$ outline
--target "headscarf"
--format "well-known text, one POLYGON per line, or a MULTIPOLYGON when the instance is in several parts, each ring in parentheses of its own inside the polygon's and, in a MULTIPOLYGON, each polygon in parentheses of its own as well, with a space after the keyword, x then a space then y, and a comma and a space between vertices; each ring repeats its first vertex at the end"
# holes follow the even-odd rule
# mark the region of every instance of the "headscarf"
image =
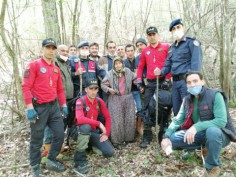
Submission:
POLYGON ((122 77, 122 75, 124 71, 124 65, 123 61, 121 57, 118 56, 114 58, 113 63, 113 72, 118 78, 122 77), (122 69, 120 71, 116 71, 115 67, 115 63, 116 61, 120 61, 122 64, 122 69))

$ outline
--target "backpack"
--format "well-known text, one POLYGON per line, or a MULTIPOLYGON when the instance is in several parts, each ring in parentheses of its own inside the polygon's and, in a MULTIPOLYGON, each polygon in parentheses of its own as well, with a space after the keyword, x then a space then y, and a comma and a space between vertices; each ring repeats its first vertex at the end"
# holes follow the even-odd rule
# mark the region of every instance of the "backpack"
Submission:
MULTIPOLYGON (((86 102, 83 95, 82 97, 78 96, 74 98, 68 103, 68 107, 70 111, 70 117, 69 115, 70 119, 68 125, 68 135, 67 139, 68 141, 71 137, 75 142, 77 139, 79 130, 77 124, 76 126, 76 121, 74 119, 75 116, 76 102, 79 98, 81 98, 83 105, 83 110, 86 117, 87 117, 87 112, 90 110, 85 108, 87 108, 86 102)), ((101 104, 100 100, 97 96, 96 99, 97 100, 99 109, 98 108, 99 114, 100 116, 100 112, 101 104)), ((99 118, 98 121, 100 121, 99 118)))

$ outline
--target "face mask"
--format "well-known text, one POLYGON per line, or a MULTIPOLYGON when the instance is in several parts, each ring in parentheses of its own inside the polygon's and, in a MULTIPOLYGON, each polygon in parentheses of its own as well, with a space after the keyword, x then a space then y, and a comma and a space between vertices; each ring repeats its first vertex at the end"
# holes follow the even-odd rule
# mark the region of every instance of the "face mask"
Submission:
POLYGON ((69 54, 69 58, 73 59, 77 58, 77 56, 73 54, 69 54))
POLYGON ((61 55, 60 54, 60 59, 61 59, 66 62, 68 59, 68 57, 61 55))
POLYGON ((177 40, 181 39, 184 35, 184 32, 181 30, 177 30, 173 33, 173 37, 176 41, 177 40))
POLYGON ((201 93, 202 87, 203 86, 193 86, 195 87, 191 87, 186 90, 191 94, 195 96, 198 95, 199 95, 200 91, 201 93))
POLYGON ((89 50, 80 50, 80 55, 82 56, 86 56, 86 58, 89 54, 89 50))

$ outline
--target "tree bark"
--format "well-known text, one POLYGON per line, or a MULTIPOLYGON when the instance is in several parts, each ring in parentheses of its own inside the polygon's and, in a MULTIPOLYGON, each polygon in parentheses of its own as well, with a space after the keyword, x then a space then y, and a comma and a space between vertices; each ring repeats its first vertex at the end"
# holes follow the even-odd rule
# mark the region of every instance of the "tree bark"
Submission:
POLYGON ((46 35, 47 38, 53 38, 57 43, 61 43, 61 38, 59 34, 60 34, 60 30, 58 17, 57 13, 56 2, 55 0, 42 0, 42 7, 43 11, 44 23, 46 35))

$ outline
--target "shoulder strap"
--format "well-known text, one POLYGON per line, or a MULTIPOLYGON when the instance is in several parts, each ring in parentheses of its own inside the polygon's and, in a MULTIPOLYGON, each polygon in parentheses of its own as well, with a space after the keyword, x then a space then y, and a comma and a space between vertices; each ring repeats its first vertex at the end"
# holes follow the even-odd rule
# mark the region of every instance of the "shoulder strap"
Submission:
POLYGON ((87 112, 86 108, 87 104, 86 106, 86 102, 83 95, 81 98, 81 99, 83 103, 83 110, 85 114, 86 118, 87 116, 87 112))
POLYGON ((99 97, 96 97, 98 103, 99 111, 98 109, 99 113, 101 109, 101 103, 99 97))

